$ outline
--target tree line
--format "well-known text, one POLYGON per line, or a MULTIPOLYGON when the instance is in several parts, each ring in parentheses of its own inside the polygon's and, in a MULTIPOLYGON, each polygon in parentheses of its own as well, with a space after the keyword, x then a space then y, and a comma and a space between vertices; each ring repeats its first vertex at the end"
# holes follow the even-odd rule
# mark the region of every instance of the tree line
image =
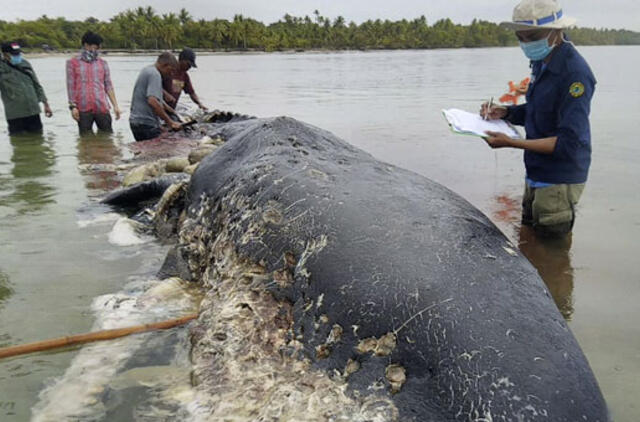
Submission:
MULTIPOLYGON (((0 21, 0 40, 14 40, 28 48, 41 48, 45 45, 55 49, 78 49, 82 35, 87 30, 98 32, 105 39, 103 49, 170 49, 188 46, 195 48, 217 50, 253 50, 266 51, 320 49, 411 49, 491 47, 518 45, 513 32, 489 21, 475 20, 469 25, 454 24, 450 19, 441 19, 430 25, 425 16, 410 20, 368 20, 359 24, 348 22, 341 16, 331 19, 323 16, 316 10, 312 16, 297 17, 287 14, 277 22, 268 24, 237 14, 232 20, 220 19, 196 19, 184 8, 177 13, 158 14, 152 7, 140 7, 121 12, 104 22, 91 17, 81 21, 70 21, 62 17, 50 18, 45 15, 35 20, 20 20, 16 22, 0 21)), ((632 31, 588 28, 576 28, 568 31, 570 38, 578 45, 640 45, 640 33, 632 31)))

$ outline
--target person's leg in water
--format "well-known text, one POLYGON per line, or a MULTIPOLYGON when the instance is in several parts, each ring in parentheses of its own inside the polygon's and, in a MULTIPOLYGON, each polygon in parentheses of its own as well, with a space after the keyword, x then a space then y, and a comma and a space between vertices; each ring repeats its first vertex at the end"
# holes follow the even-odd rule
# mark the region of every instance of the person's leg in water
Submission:
POLYGON ((40 116, 38 114, 34 115, 15 119, 7 120, 9 133, 10 135, 14 135, 24 133, 42 133, 43 128, 40 116))
POLYGON ((78 125, 80 135, 84 134, 93 133, 94 114, 90 112, 80 112, 79 115, 78 125))
POLYGON ((112 119, 110 113, 98 113, 100 114, 95 114, 94 118, 99 132, 111 133, 113 132, 112 125, 112 119))
MULTIPOLYGON (((560 184, 542 188, 531 189, 532 196, 531 207, 532 226, 537 234, 544 237, 561 237, 570 233, 575 222, 575 208, 584 189, 585 184, 560 184)), ((523 199, 523 223, 524 225, 525 202, 523 199)), ((527 203, 529 203, 529 198, 527 198, 527 203)))

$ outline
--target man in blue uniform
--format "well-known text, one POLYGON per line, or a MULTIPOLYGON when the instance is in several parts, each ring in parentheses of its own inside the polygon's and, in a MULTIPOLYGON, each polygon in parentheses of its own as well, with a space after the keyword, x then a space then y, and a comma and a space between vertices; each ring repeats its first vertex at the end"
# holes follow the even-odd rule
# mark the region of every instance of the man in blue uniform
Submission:
POLYGON ((588 65, 572 44, 565 39, 563 29, 572 26, 576 20, 565 16, 556 0, 524 0, 514 9, 513 21, 500 24, 515 30, 523 52, 531 62, 532 74, 524 105, 506 107, 483 105, 480 113, 491 119, 502 118, 516 125, 524 125, 527 140, 517 140, 500 133, 488 132, 486 141, 493 148, 509 147, 523 149, 526 172, 526 183, 523 201, 523 224, 532 226, 539 235, 555 237, 563 236, 571 231, 575 220, 575 208, 585 185, 591 160, 591 142, 589 118, 590 106, 596 82, 595 78, 588 65))

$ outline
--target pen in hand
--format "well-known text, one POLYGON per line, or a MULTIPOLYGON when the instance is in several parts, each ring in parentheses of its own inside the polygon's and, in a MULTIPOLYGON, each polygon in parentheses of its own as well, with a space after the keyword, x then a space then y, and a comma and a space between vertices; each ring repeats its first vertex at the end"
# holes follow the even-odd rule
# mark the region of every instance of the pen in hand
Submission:
POLYGON ((493 97, 491 97, 489 102, 485 110, 484 116, 484 120, 488 120, 488 118, 491 112, 491 108, 493 104, 493 97))

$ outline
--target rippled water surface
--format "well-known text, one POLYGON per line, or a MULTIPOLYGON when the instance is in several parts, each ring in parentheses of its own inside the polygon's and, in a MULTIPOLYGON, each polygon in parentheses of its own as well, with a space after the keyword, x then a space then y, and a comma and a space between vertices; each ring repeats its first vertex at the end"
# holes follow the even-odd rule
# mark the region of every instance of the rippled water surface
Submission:
MULTIPOLYGON (((640 369, 640 271, 637 261, 640 232, 640 177, 638 132, 640 111, 640 87, 634 82, 640 61, 640 47, 581 47, 599 81, 592 107, 593 163, 572 238, 562 242, 541 243, 519 226, 519 204, 523 182, 523 167, 519 151, 491 151, 480 139, 451 135, 439 111, 450 106, 475 111, 481 102, 504 93, 509 80, 518 81, 528 75, 528 67, 519 49, 496 49, 288 54, 221 54, 198 57, 198 69, 190 73, 199 96, 212 107, 260 116, 288 115, 329 130, 380 159, 425 175, 456 191, 482 210, 514 240, 539 270, 588 357, 617 421, 639 421, 640 369)), ((63 56, 32 59, 56 115, 46 121, 43 137, 8 138, 3 118, 0 124, 0 346, 10 345, 87 331, 102 321, 99 297, 116 293, 133 295, 149 280, 162 261, 166 248, 153 240, 142 245, 123 246, 109 243, 109 235, 118 217, 96 204, 95 198, 116 185, 113 172, 91 165, 113 163, 130 155, 125 145, 133 141, 127 125, 128 112, 114 126, 114 136, 80 140, 66 107, 63 56)), ((87 358, 76 349, 0 361, 0 421, 27 421, 41 391, 65 373, 72 359, 87 358)), ((185 340, 179 331, 167 334, 153 334, 135 345, 139 366, 179 368, 184 359, 163 351, 185 340)), ((149 57, 109 57, 112 75, 122 110, 127 110, 137 71, 154 60, 149 57)), ((115 381, 113 407, 104 411, 104 419, 130 417, 137 402, 156 403, 123 379, 115 381)), ((45 394, 36 409, 44 407, 45 394)))

